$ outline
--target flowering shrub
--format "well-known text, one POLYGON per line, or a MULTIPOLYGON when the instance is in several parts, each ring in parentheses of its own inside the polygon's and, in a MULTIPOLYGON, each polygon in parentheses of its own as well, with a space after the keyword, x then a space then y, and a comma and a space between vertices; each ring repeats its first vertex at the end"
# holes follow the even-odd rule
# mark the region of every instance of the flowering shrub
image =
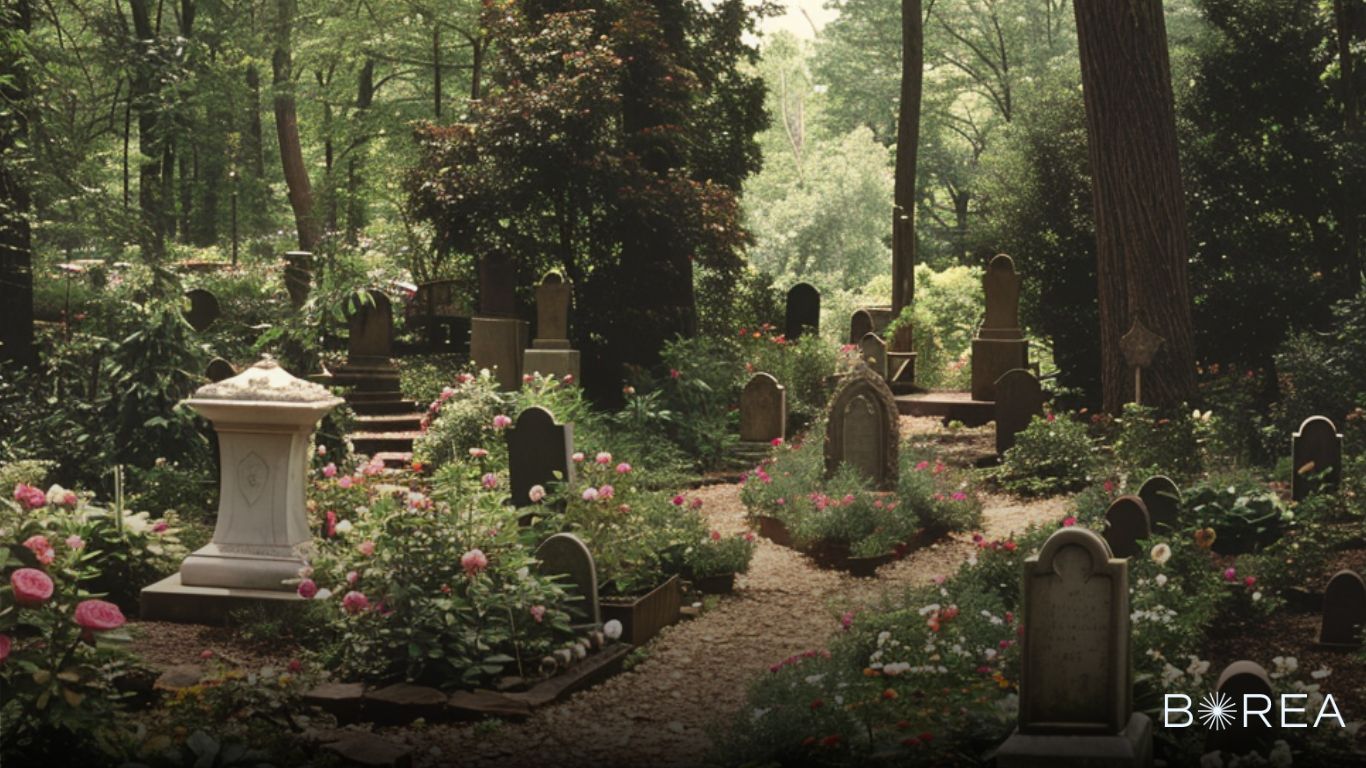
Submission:
POLYGON ((737 384, 736 398, 750 376, 759 372, 771 373, 785 387, 790 418, 799 426, 815 421, 824 410, 829 397, 827 378, 835 371, 837 348, 816 334, 808 334, 795 341, 789 340, 771 324, 765 323, 757 327, 741 327, 737 335, 743 372, 737 384))
POLYGON ((322 664, 348 677, 421 680, 444 686, 476 684, 502 674, 535 675, 542 657, 570 639, 571 604, 557 582, 537 576, 529 550, 520 543, 515 511, 500 505, 500 494, 474 491, 435 500, 415 491, 381 495, 371 487, 366 505, 352 509, 346 527, 338 523, 333 537, 322 540, 297 584, 298 593, 312 603, 313 638, 322 664))
POLYGON ((1164 413, 1152 408, 1131 403, 1125 405, 1121 418, 1117 419, 1118 432, 1113 442, 1114 453, 1120 467, 1130 474, 1137 476, 1165 473, 1178 478, 1189 478, 1199 474, 1202 460, 1198 437, 1199 428, 1207 424, 1202 413, 1198 419, 1186 409, 1179 409, 1171 413, 1164 413))
POLYGON ((1043 417, 1035 417, 1026 429, 1016 435, 1015 445, 1006 451, 995 477, 1004 489, 1013 493, 1029 496, 1054 494, 1078 489, 1086 485, 1098 464, 1097 449, 1084 424, 1069 418, 1050 415, 1043 417))
POLYGON ((495 438, 494 417, 501 414, 506 416, 497 381, 486 369, 477 374, 463 373, 458 375, 453 385, 443 389, 437 399, 430 403, 421 423, 421 434, 414 444, 414 458, 425 465, 437 466, 465 458, 469 449, 505 450, 503 440, 495 438))
POLYGON ((1293 517, 1276 493, 1250 476, 1235 475, 1221 478, 1213 478, 1185 491, 1183 495, 1183 507, 1188 511, 1196 528, 1211 530, 1214 535, 1212 549, 1222 554, 1238 554, 1256 551, 1275 541, 1293 517))
POLYGON ((755 550, 755 536, 751 531, 732 536, 724 536, 718 531, 712 530, 705 537, 688 548, 685 554, 685 561, 689 574, 695 578, 743 573, 747 572, 755 550))
POLYGON ((948 466, 936 457, 919 450, 907 450, 902 453, 902 467, 898 480, 898 493, 910 511, 914 513, 918 525, 930 536, 937 537, 951 532, 971 530, 979 526, 983 503, 963 473, 948 466))

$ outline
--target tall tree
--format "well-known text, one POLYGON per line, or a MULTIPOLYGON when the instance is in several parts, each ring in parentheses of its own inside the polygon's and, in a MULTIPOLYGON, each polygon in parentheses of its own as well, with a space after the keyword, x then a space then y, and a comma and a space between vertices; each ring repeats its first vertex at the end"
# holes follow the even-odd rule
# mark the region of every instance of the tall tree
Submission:
POLYGON ((33 303, 32 240, 30 222, 31 202, 23 160, 27 138, 28 77, 25 50, 32 20, 29 0, 5 0, 0 6, 0 359, 28 365, 35 359, 33 340, 33 303))
MULTIPOLYGON (((916 252, 915 220, 916 188, 916 173, 920 126, 920 111, 923 81, 923 25, 921 0, 901 0, 902 47, 902 68, 897 129, 892 237, 893 275, 893 312, 896 316, 914 300, 914 272, 916 252)), ((899 326, 892 342, 892 349, 903 352, 913 351, 913 329, 908 322, 899 326)))
POLYGON ((1167 43, 1161 0, 1108 0, 1074 3, 1086 111, 1097 243, 1097 260, 1104 408, 1115 413, 1134 396, 1134 376, 1122 353, 1120 340, 1137 321, 1163 338, 1163 345, 1143 377, 1144 403, 1176 407, 1194 395, 1194 347, 1188 267, 1189 251, 1185 205, 1180 172, 1167 43))
POLYGON ((293 210, 300 250, 313 251, 320 238, 319 223, 316 218, 310 180, 301 145, 292 67, 292 34, 297 7, 296 0, 277 0, 272 62, 274 95, 273 102, 282 166, 291 206, 293 210))
POLYGON ((1362 195, 1362 184, 1366 182, 1366 162, 1363 162, 1361 149, 1366 146, 1362 133, 1360 81, 1364 78, 1360 70, 1357 50, 1366 39, 1366 4, 1359 0, 1332 0, 1338 62, 1342 116, 1341 140, 1344 146, 1343 156, 1347 165, 1344 171, 1341 200, 1344 245, 1341 270, 1344 292, 1350 296, 1361 289, 1363 276, 1362 227, 1366 220, 1366 195, 1362 195))

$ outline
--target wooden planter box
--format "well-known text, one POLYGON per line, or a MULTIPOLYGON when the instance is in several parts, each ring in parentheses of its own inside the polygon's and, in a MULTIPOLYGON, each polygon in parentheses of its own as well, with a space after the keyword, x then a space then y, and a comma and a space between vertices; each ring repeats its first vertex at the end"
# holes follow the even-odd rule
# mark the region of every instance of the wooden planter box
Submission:
POLYGON ((730 573, 701 577, 694 577, 693 584, 697 590, 705 594, 733 594, 736 574, 730 573))
POLYGON ((649 641, 663 628, 677 622, 679 618, 682 600, 679 576, 673 576, 651 592, 632 600, 613 602, 603 601, 600 606, 603 621, 618 620, 623 626, 620 641, 639 646, 649 641))
POLYGON ((781 546, 792 547, 793 543, 792 537, 784 522, 776 517, 760 515, 755 518, 758 528, 758 532, 762 536, 781 546))

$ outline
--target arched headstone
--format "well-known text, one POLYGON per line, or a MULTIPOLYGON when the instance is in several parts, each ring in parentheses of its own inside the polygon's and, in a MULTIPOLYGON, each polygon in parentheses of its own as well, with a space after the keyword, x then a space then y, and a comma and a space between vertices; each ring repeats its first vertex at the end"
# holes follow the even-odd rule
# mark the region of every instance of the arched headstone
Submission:
POLYGON ((356 296, 351 297, 347 306, 349 321, 348 360, 354 362, 360 358, 390 358, 392 354, 393 322, 392 306, 388 296, 379 290, 371 289, 367 291, 368 301, 356 296))
POLYGON ((974 400, 989 401, 997 399, 995 384, 1003 374, 1013 369, 1022 369, 1028 367, 1028 342, 1024 340, 1019 324, 1020 279, 1015 270, 1013 258, 1005 254, 998 254, 989 263, 983 279, 985 299, 985 318, 972 342, 971 394, 974 400))
POLYGON ((1228 665, 1219 676, 1215 687, 1216 693, 1228 698, 1233 704, 1231 715, 1234 719, 1221 728, 1210 728, 1206 740, 1206 752, 1221 750, 1236 755, 1244 755, 1254 751, 1264 751, 1268 746, 1273 732, 1257 716, 1243 718, 1245 695, 1267 696, 1266 705, 1272 709, 1265 715, 1270 722, 1277 723, 1272 686, 1269 675, 1261 665, 1247 660, 1239 660, 1228 665))
POLYGON ((1302 500, 1315 490, 1336 490, 1340 480, 1342 457, 1342 437, 1331 420, 1323 416, 1312 416, 1304 420, 1292 440, 1292 494, 1294 501, 1302 500))
POLYGON ((553 414, 543 407, 533 406, 521 412, 507 435, 509 458, 509 475, 513 506, 520 508, 534 505, 529 495, 530 489, 538 484, 544 487, 557 480, 556 473, 560 474, 560 482, 570 485, 573 481, 573 424, 556 424, 553 414))
POLYGON ((1139 496, 1125 495, 1113 500, 1105 514, 1106 526, 1104 537, 1114 556, 1120 558, 1130 558, 1141 554, 1139 542, 1151 538, 1151 525, 1147 508, 1139 496))
POLYGON ((1341 648, 1359 648, 1363 643, 1362 633, 1366 626, 1366 583, 1360 575, 1350 570, 1343 570, 1333 576, 1325 589, 1320 630, 1318 640, 1320 645, 1341 648))
POLYGON ((537 335, 530 348, 523 353, 522 370, 526 373, 536 373, 558 377, 572 376, 571 382, 580 376, 580 352, 572 349, 568 334, 568 322, 572 293, 571 285, 557 272, 546 273, 536 292, 537 322, 537 335))
POLYGON ((825 462, 827 475, 833 474, 841 463, 847 463, 864 473, 881 491, 895 488, 898 471, 898 412, 894 398, 884 379, 865 365, 860 364, 840 382, 828 405, 825 462))
POLYGON ((216 357, 210 361, 205 370, 205 377, 211 382, 219 382, 236 375, 237 372, 230 362, 220 357, 216 357))
POLYGON ((862 362, 867 365, 880 376, 886 379, 888 374, 887 359, 887 346, 884 340, 875 333, 871 332, 864 335, 859 342, 860 357, 862 362))
POLYGON ((751 377, 742 392, 740 402, 740 439, 745 442, 766 443, 785 437, 785 431, 787 414, 785 389, 771 374, 760 372, 751 377))
POLYGON ((190 301, 190 307, 184 314, 185 319, 195 331, 201 332, 210 327, 217 318, 221 316, 221 308, 216 296, 206 289, 198 288, 186 292, 185 297, 190 301))
POLYGON ((786 297, 785 336, 788 341, 796 341, 808 332, 818 332, 820 316, 820 292, 809 283, 802 282, 794 285, 789 289, 786 297))
POLYGON ((572 592, 582 599, 582 616, 571 624, 577 629, 596 629, 602 624, 598 598, 598 586, 594 560, 586 545, 572 533, 557 533, 548 538, 537 548, 535 557, 541 562, 537 571, 543 575, 562 575, 566 577, 563 583, 572 592))
POLYGON ((857 310, 851 315, 849 344, 858 344, 869 333, 881 333, 891 321, 892 317, 891 309, 887 307, 865 307, 857 310))
POLYGON ((1156 475, 1145 481, 1140 487, 1137 495, 1141 498, 1147 509, 1153 530, 1175 530, 1179 528, 1179 514, 1181 503, 1180 489, 1173 480, 1163 475, 1156 475))
POLYGON ((1006 372, 995 383, 995 399, 996 449, 998 455, 1002 455, 1015 444, 1015 437, 1027 427, 1035 416, 1042 416, 1044 399, 1041 384, 1031 372, 1023 369, 1015 369, 1006 372))

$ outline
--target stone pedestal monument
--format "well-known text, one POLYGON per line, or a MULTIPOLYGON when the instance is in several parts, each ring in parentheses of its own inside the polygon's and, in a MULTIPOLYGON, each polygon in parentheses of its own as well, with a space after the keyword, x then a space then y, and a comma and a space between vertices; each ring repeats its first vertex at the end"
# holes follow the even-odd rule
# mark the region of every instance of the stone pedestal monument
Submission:
POLYGON ((524 354, 522 366, 523 373, 538 373, 560 377, 571 374, 576 382, 580 376, 580 352, 571 348, 568 336, 568 318, 572 293, 571 285, 558 273, 552 272, 546 275, 536 290, 537 320, 536 338, 524 354))
POLYGON ((1037 555, 1026 560, 1023 584, 1024 633, 1022 641, 1022 666, 1017 730, 997 751, 994 764, 999 768, 1066 766, 1094 768, 1153 766, 1153 726, 1147 715, 1133 712, 1130 637, 1128 562, 1113 557, 1104 539, 1092 531, 1072 526, 1052 534, 1037 555))
POLYGON ((200 388, 184 403, 212 422, 218 435, 221 458, 220 503, 212 542, 185 558, 179 573, 142 590, 142 607, 144 618, 200 621, 221 619, 230 608, 253 599, 297 599, 288 580, 296 579, 305 562, 300 549, 312 539, 305 511, 305 490, 310 454, 310 439, 316 422, 343 401, 321 386, 295 378, 268 357, 238 375, 200 388))
POLYGON ((986 306, 985 319, 972 342, 971 375, 971 398, 980 401, 991 401, 995 399, 995 384, 1008 370, 1028 368, 1028 345, 1019 326, 1020 279, 1015 271, 1012 257, 1000 253, 991 260, 983 280, 986 306))
POLYGON ((489 254, 480 259, 480 288, 479 313, 471 319, 470 358, 478 367, 492 370, 502 389, 510 391, 521 388, 523 353, 527 346, 529 329, 526 321, 517 319, 515 301, 516 276, 511 260, 502 254, 489 254))

